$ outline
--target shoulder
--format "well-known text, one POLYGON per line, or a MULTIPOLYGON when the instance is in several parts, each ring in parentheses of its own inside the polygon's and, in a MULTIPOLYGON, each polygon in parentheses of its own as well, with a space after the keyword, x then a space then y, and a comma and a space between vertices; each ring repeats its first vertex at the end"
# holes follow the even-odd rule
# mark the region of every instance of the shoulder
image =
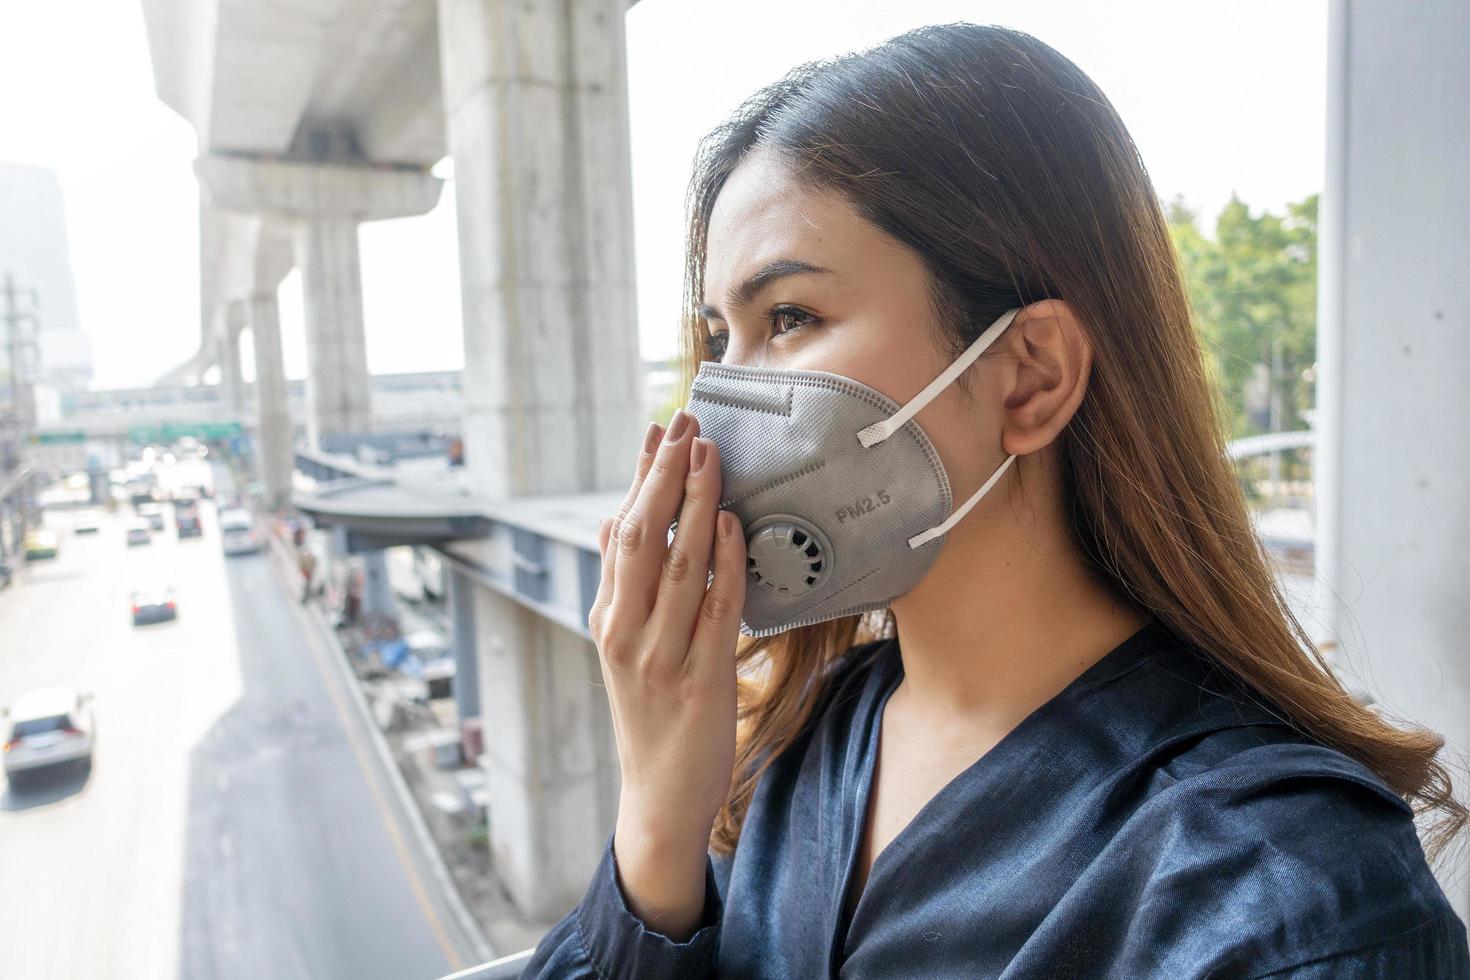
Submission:
POLYGON ((1123 847, 1137 876, 1132 928, 1192 958, 1191 969, 1207 960, 1229 971, 1249 970, 1249 976, 1432 934, 1421 929, 1427 922, 1463 938, 1463 930, 1428 867, 1409 807, 1368 768, 1334 749, 1286 733, 1262 732, 1259 743, 1221 757, 1211 757, 1205 739, 1198 752, 1181 755, 1180 778, 1154 795, 1129 818, 1113 844, 1123 847), (1208 764, 1191 772, 1189 755, 1209 757, 1208 764))

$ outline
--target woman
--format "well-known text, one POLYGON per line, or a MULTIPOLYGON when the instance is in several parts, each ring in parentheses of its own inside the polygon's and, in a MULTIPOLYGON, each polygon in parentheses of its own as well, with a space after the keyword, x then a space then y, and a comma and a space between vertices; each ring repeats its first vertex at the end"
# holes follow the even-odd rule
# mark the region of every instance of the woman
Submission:
POLYGON ((1076 66, 1030 36, 997 28, 960 24, 916 30, 866 52, 803 67, 758 94, 703 143, 691 190, 687 335, 704 348, 688 410, 649 430, 624 507, 601 528, 602 582, 589 622, 601 655, 623 773, 618 821, 583 902, 542 940, 525 977, 1468 977, 1465 931, 1429 871, 1412 813, 1432 818, 1431 850, 1453 839, 1465 821, 1428 730, 1393 727, 1344 692, 1281 601, 1224 455, 1199 346, 1160 208, 1128 134, 1108 101, 1076 66))

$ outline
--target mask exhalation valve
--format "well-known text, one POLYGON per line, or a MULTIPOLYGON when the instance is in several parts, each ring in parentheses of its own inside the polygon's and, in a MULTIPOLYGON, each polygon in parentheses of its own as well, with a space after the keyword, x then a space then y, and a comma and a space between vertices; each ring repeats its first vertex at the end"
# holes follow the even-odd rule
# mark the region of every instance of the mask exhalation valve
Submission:
POLYGON ((817 528, 800 518, 788 515, 770 515, 757 520, 747 532, 747 572, 752 581, 769 592, 784 596, 797 596, 813 591, 830 573, 833 556, 831 547, 826 538, 817 528))

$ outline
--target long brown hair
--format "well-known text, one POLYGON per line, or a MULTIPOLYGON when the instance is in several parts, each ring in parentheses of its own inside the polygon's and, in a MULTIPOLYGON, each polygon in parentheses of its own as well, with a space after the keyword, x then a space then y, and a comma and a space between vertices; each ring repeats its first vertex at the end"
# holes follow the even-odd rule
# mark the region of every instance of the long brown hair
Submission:
MULTIPOLYGON (((957 354, 1003 311, 1047 298, 1065 300, 1088 329, 1094 350, 1088 393, 1059 442, 1071 532, 1100 575, 1179 637, 1216 659, 1280 709, 1297 728, 1368 766, 1420 811, 1438 811, 1426 847, 1432 856, 1459 833, 1467 817, 1437 756, 1444 740, 1424 728, 1392 725, 1349 695, 1286 605, 1249 519, 1240 487, 1226 458, 1205 362, 1164 216, 1133 141, 1109 100, 1075 64, 1027 33, 960 22, 919 28, 864 51, 802 66, 758 92, 701 142, 689 188, 684 323, 687 381, 702 357, 707 329, 700 316, 710 213, 722 186, 746 153, 757 148, 780 152, 804 182, 842 193, 863 217, 920 255, 931 275, 934 310, 957 354)), ((739 674, 738 747, 731 791, 710 838, 715 851, 733 852, 756 784, 767 766, 802 733, 839 658, 856 644, 892 631, 891 614, 881 620, 854 616, 743 643, 736 657, 739 674)))

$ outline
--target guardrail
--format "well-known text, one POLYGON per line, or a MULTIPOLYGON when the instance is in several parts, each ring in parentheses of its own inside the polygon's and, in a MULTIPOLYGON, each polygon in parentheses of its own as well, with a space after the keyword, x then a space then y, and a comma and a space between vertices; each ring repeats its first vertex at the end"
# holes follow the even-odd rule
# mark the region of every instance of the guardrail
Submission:
POLYGON ((527 949, 441 978, 441 980, 517 980, 535 949, 527 949))

